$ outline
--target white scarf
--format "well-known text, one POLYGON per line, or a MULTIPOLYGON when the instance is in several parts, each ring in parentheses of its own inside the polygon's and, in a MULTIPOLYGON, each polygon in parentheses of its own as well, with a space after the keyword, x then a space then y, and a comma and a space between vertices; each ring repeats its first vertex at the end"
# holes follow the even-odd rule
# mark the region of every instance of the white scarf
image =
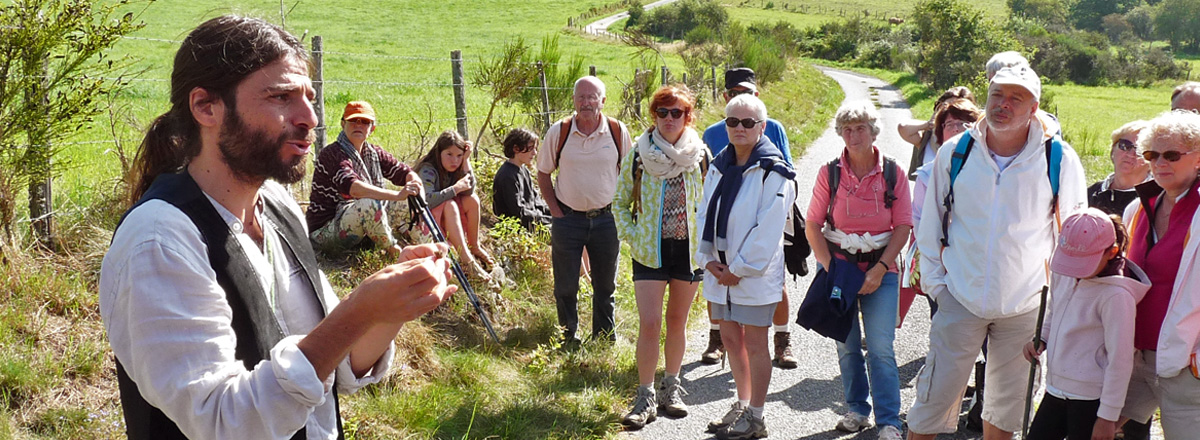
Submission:
POLYGON ((638 138, 637 143, 638 153, 646 172, 657 178, 664 179, 669 179, 698 167, 704 155, 706 146, 693 128, 686 127, 679 140, 674 144, 669 143, 660 135, 658 130, 653 128, 638 138))
POLYGON ((831 228, 827 225, 821 230, 826 239, 838 245, 843 249, 853 254, 858 253, 868 253, 886 247, 892 236, 892 232, 888 231, 877 235, 873 235, 869 233, 859 234, 844 233, 844 232, 831 228))

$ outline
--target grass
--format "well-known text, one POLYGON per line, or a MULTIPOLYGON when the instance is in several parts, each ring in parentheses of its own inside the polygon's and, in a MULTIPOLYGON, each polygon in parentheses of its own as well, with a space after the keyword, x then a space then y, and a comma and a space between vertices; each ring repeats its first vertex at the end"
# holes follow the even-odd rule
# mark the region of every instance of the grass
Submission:
MULTIPOLYGON (((124 430, 112 358, 100 320, 96 293, 100 261, 123 207, 119 201, 122 154, 131 156, 147 122, 167 109, 167 78, 176 43, 144 39, 178 40, 202 20, 233 11, 277 21, 277 4, 266 0, 210 2, 162 2, 134 5, 149 25, 132 38, 119 42, 118 52, 137 56, 144 75, 112 103, 119 123, 99 125, 66 144, 58 162, 68 171, 55 181, 61 254, 48 254, 33 248, 0 249, 0 300, 7 305, 0 318, 0 438, 122 439, 124 430)), ((503 348, 484 343, 485 333, 461 295, 422 320, 407 325, 397 339, 396 368, 385 382, 342 399, 347 431, 354 439, 429 438, 611 438, 637 383, 633 357, 637 323, 627 248, 623 253, 616 297, 619 343, 612 347, 586 344, 580 352, 562 353, 553 343, 558 333, 548 269, 548 242, 545 237, 523 236, 495 224, 490 241, 494 254, 515 281, 499 291, 479 289, 504 340, 503 348)), ((606 1, 533 0, 521 2, 449 0, 434 8, 409 2, 388 2, 368 5, 341 0, 299 4, 287 17, 289 31, 323 36, 326 50, 326 113, 335 118, 346 100, 372 99, 382 124, 374 139, 403 158, 415 159, 422 137, 412 120, 443 119, 426 127, 426 138, 452 126, 451 90, 447 87, 355 84, 335 81, 442 84, 449 82, 449 50, 463 50, 468 79, 480 58, 496 52, 509 39, 519 35, 537 47, 545 36, 558 36, 564 57, 583 56, 586 64, 595 64, 608 85, 609 109, 619 109, 620 83, 634 71, 633 49, 609 41, 593 39, 562 30, 567 18, 606 1)), ((772 116, 785 122, 796 155, 822 131, 842 96, 832 81, 810 67, 796 64, 783 79, 762 90, 772 116)), ((361 253, 321 263, 341 295, 385 263, 380 255, 361 253)), ((466 93, 473 135, 487 99, 485 91, 471 86, 466 93)), ((580 294, 581 328, 588 328, 591 309, 586 287, 580 294)), ((503 122, 527 126, 518 108, 505 108, 503 122)), ((486 157, 477 163, 483 179, 499 162, 486 157)), ((702 108, 705 123, 717 121, 720 107, 702 108)), ((692 320, 700 326, 703 301, 697 301, 692 320)), ((682 67, 676 55, 664 54, 668 67, 682 67)))

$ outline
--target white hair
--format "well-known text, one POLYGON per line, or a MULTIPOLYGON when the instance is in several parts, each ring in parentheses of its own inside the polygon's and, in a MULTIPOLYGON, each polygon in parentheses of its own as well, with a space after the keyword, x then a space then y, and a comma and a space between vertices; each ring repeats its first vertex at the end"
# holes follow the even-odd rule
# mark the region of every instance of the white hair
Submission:
POLYGON ((593 84, 598 88, 601 99, 606 96, 606 90, 605 85, 598 77, 589 75, 579 78, 574 84, 574 88, 573 93, 578 90, 580 85, 585 82, 589 82, 593 84))
POLYGON ((1171 145, 1180 147, 1184 151, 1195 151, 1200 150, 1200 115, 1186 110, 1176 110, 1163 113, 1151 120, 1147 124, 1139 133, 1137 144, 1139 153, 1151 150, 1153 145, 1171 145))
POLYGON ((725 108, 725 115, 728 117, 732 109, 739 108, 751 110, 755 115, 755 119, 765 121, 768 117, 766 106, 760 98, 751 94, 742 94, 735 97, 728 102, 725 108))
POLYGON ((835 115, 835 129, 840 133, 843 127, 851 124, 860 123, 865 123, 871 128, 872 136, 877 137, 881 130, 879 124, 880 114, 872 103, 866 100, 859 100, 846 103, 838 109, 835 115))
POLYGON ((1029 61, 1022 55, 1018 52, 1014 51, 1007 51, 995 54, 989 60, 986 65, 986 73, 989 80, 1000 70, 1007 67, 1026 66, 1030 66, 1029 61))

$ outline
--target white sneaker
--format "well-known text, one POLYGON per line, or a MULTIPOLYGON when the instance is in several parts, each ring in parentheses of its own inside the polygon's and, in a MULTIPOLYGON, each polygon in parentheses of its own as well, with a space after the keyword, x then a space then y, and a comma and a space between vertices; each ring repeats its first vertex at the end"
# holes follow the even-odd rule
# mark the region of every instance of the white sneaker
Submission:
POLYGON ((890 425, 884 425, 879 431, 878 440, 904 440, 900 429, 890 425))
POLYGON ((836 425, 836 429, 840 431, 854 433, 870 428, 871 424, 869 421, 868 416, 859 414, 852 411, 846 414, 836 425))

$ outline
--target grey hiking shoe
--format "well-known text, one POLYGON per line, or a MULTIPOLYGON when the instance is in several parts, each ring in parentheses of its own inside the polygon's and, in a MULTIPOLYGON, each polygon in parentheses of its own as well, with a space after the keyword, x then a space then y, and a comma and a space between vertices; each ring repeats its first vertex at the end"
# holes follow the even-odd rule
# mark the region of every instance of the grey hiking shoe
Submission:
POLYGON ((622 423, 632 429, 640 429, 657 418, 657 412, 655 403, 656 399, 654 389, 639 386, 637 395, 634 400, 630 412, 623 418, 622 423))
POLYGON ((707 427, 707 432, 712 433, 716 433, 735 422, 747 408, 742 405, 740 401, 735 401, 728 412, 720 418, 710 421, 707 427))
POLYGON ((768 436, 768 432, 765 423, 765 418, 759 418, 752 415, 750 411, 747 410, 742 412, 736 421, 732 424, 721 430, 716 433, 716 437, 721 440, 746 440, 764 438, 768 436))
POLYGON ((776 332, 774 335, 774 341, 775 355, 773 362, 776 367, 783 369, 795 369, 798 365, 798 360, 792 353, 790 346, 790 332, 776 332))
POLYGON ((724 353, 724 349, 719 330, 710 330, 709 343, 702 355, 701 359, 701 363, 709 365, 715 365, 723 359, 724 353))
POLYGON ((665 377, 659 387, 658 398, 658 406, 662 409, 664 414, 671 417, 679 418, 688 416, 688 407, 682 400, 682 396, 688 393, 684 390, 679 379, 675 378, 665 377))
POLYGON ((869 420, 868 416, 856 413, 852 411, 846 414, 836 425, 836 429, 840 431, 854 433, 870 428, 872 426, 869 420))

